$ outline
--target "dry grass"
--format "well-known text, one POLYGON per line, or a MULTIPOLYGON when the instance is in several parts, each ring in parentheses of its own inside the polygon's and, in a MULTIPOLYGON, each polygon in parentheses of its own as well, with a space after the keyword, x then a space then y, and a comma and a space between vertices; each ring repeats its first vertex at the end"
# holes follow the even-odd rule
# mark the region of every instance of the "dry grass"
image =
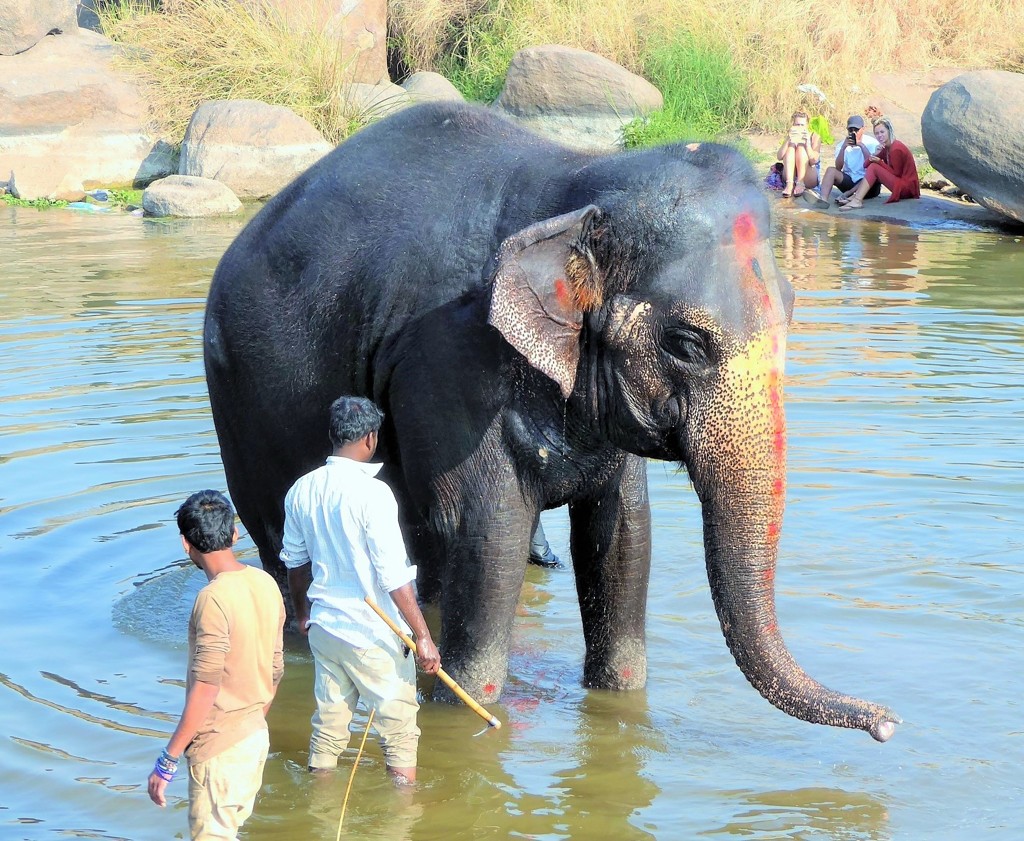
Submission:
MULTIPOLYGON (((683 34, 727 51, 748 80, 752 122, 755 126, 776 129, 798 105, 841 121, 849 111, 862 111, 870 74, 940 66, 1024 69, 1024 3, 1016 0, 844 0, 823 3, 818 0, 718 0, 708 3, 683 0, 607 0, 599 6, 574 0, 390 0, 391 23, 414 69, 437 69, 453 46, 483 40, 488 32, 498 32, 511 51, 530 44, 558 43, 598 52, 637 72, 643 70, 648 44, 683 34), (827 104, 796 90, 800 84, 813 84, 826 94, 827 104)), ((508 49, 482 57, 502 61, 508 49)), ((505 68, 492 68, 489 73, 501 75, 505 68)))
POLYGON ((154 9, 150 0, 114 0, 99 8, 104 33, 127 47, 126 64, 143 80, 157 124, 172 138, 180 139, 195 108, 203 101, 222 99, 255 99, 288 107, 305 118, 331 142, 339 142, 370 115, 352 114, 338 94, 346 85, 346 63, 335 38, 324 33, 321 26, 280 14, 274 7, 259 0, 164 0, 162 12, 154 9))
MULTIPOLYGON (((687 50, 713 56, 726 55, 745 86, 741 127, 777 129, 797 106, 836 120, 864 108, 870 74, 945 65, 966 68, 996 67, 1024 70, 1024 3, 1019 0, 815 0, 714 0, 607 0, 597 6, 589 0, 389 0, 390 29, 411 68, 442 70, 472 97, 486 100, 497 94, 514 51, 529 45, 558 43, 594 51, 650 78, 666 45, 685 44, 687 50), (797 90, 800 84, 813 84, 827 95, 827 104, 797 90)), ((335 39, 316 22, 316 2, 309 22, 283 17, 269 0, 105 0, 98 6, 105 33, 126 46, 131 66, 145 81, 154 114, 170 138, 180 138, 195 107, 204 100, 250 98, 290 107, 311 122, 329 141, 338 142, 374 115, 348 113, 339 94, 345 87, 347 63, 335 39)), ((652 80, 670 100, 703 95, 688 71, 652 80), (669 90, 686 84, 695 90, 669 90)))

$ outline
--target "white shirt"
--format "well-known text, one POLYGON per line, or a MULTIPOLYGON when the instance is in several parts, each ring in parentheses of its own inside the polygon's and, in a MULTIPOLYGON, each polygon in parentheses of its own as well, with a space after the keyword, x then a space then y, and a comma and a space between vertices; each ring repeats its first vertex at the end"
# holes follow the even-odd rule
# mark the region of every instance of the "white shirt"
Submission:
MULTIPOLYGON (((852 147, 845 147, 843 170, 855 182, 862 180, 865 176, 866 163, 862 149, 858 146, 852 147)), ((861 137, 860 144, 866 147, 870 155, 876 155, 880 145, 874 136, 866 132, 861 137)), ((842 143, 846 144, 844 139, 842 143)))
POLYGON ((379 646, 398 651, 402 642, 363 600, 368 595, 403 629, 410 630, 388 593, 416 579, 416 567, 409 562, 399 525, 397 503, 392 490, 375 476, 383 466, 331 455, 325 465, 299 478, 286 495, 283 543, 280 559, 290 570, 311 562, 312 582, 307 593, 311 604, 310 622, 358 649, 379 646))

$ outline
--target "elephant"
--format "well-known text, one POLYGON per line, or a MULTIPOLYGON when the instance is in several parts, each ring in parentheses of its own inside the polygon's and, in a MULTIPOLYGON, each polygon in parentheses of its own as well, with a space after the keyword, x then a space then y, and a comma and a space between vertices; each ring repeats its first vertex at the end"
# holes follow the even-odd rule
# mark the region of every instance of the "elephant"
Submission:
MULTIPOLYGON (((712 597, 728 647, 747 680, 776 708, 808 722, 860 729, 885 742, 901 720, 887 708, 825 688, 805 673, 788 652, 776 623, 774 580, 785 499, 787 449, 783 392, 785 346, 794 297, 770 250, 768 203, 747 160, 727 145, 692 143, 605 154, 572 150, 541 137, 482 106, 429 102, 407 108, 359 131, 289 184, 250 220, 219 261, 209 291, 204 328, 204 358, 212 413, 230 493, 267 569, 285 586, 280 559, 284 496, 294 479, 324 462, 328 405, 341 393, 371 397, 385 413, 379 447, 383 478, 394 490, 422 601, 439 603, 441 660, 447 672, 483 704, 497 701, 507 675, 510 638, 531 538, 542 510, 568 506, 571 556, 585 643, 583 683, 595 689, 632 690, 646 685, 645 627, 652 540, 645 459, 676 461, 686 470, 702 508, 706 564, 712 597)), ((445 686, 436 687, 434 698, 452 700, 445 686)))

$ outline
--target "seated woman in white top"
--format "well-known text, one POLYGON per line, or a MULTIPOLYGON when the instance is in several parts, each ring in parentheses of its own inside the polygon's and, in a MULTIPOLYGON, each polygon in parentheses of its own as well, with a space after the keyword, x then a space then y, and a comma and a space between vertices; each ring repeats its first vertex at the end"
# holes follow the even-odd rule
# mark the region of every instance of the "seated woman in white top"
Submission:
POLYGON ((818 172, 820 159, 821 139, 819 135, 809 129, 809 118, 805 112, 797 111, 792 114, 790 130, 777 151, 777 160, 783 163, 785 186, 782 197, 799 196, 804 193, 806 188, 812 188, 818 185, 818 172))

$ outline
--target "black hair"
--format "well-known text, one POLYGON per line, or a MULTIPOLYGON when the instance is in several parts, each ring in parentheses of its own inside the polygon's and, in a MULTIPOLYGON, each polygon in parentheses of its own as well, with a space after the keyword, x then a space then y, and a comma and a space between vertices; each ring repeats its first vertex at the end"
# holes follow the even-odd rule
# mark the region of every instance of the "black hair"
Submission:
POLYGON ((368 398, 346 395, 338 398, 331 404, 330 411, 329 436, 333 446, 338 447, 351 442, 358 441, 369 433, 378 431, 384 418, 383 412, 368 398))
POLYGON ((230 548, 233 543, 235 524, 235 512, 227 498, 217 490, 204 490, 193 494, 178 508, 175 514, 179 531, 194 548, 201 553, 205 554, 230 548))

